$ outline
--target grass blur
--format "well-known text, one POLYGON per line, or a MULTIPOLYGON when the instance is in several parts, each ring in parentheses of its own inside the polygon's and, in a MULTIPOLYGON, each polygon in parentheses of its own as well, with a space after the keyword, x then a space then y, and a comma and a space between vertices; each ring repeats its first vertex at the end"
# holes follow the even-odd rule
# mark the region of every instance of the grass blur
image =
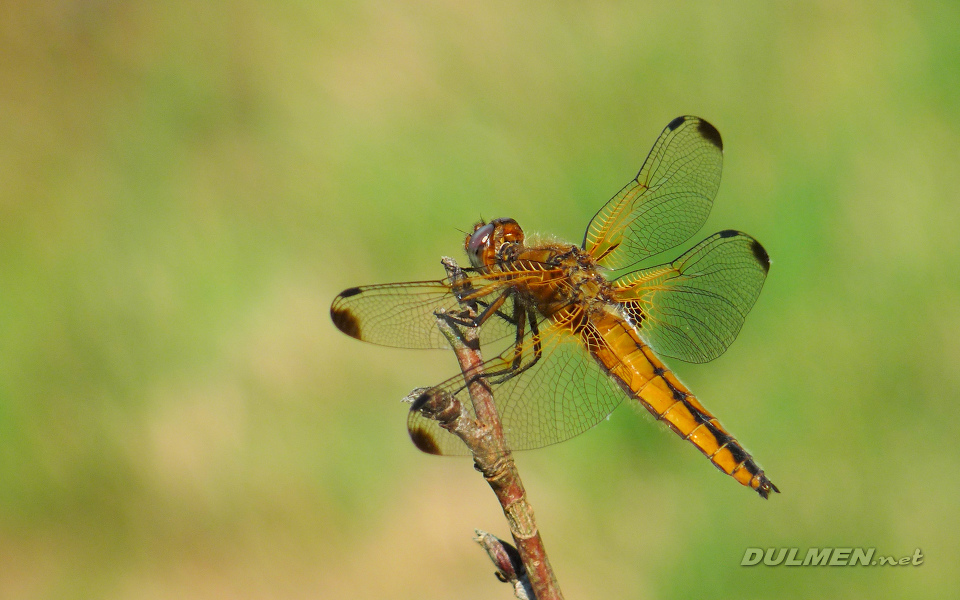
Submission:
POLYGON ((440 255, 461 256, 462 233, 480 217, 514 216, 525 228, 577 241, 595 210, 634 175, 663 126, 681 113, 701 115, 719 128, 725 143, 724 177, 711 219, 692 243, 717 230, 736 227, 760 238, 774 261, 765 289, 733 348, 711 364, 671 366, 752 452, 783 493, 765 502, 720 473, 688 445, 629 408, 575 441, 517 457, 560 583, 569 598, 805 597, 945 597, 960 586, 956 399, 960 398, 960 9, 956 3, 663 3, 537 4, 240 2, 224 7, 191 3, 35 2, 0 6, 0 596, 7 598, 509 598, 470 537, 474 526, 507 536, 498 505, 468 461, 424 457, 407 441, 399 397, 456 369, 449 355, 367 347, 334 331, 326 309, 337 291, 357 284, 441 277, 440 255), (740 567, 745 547, 874 547, 883 555, 925 554, 921 568, 740 567))

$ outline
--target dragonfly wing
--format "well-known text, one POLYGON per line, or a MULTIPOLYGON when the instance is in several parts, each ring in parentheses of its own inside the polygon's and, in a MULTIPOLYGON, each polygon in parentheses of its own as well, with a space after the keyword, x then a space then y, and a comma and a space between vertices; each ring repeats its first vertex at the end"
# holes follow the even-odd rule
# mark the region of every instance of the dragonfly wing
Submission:
POLYGON ((770 265, 769 257, 761 244, 749 235, 731 229, 712 235, 671 263, 632 272, 614 281, 615 294, 624 314, 637 328, 642 338, 659 354, 688 362, 701 363, 718 358, 734 340, 760 292, 770 265))
MULTIPOLYGON (((492 279, 482 272, 471 270, 471 274, 457 287, 449 278, 444 280, 371 285, 351 288, 340 293, 334 300, 330 309, 331 319, 338 329, 354 338, 379 345, 403 348, 447 348, 451 347, 437 327, 436 316, 437 312, 458 313, 463 309, 462 302, 476 302, 479 312, 509 289, 505 280, 492 279)), ((487 344, 506 338, 515 339, 516 324, 511 322, 515 304, 509 296, 484 324, 481 335, 482 343, 487 344)))
MULTIPOLYGON (((537 334, 529 333, 518 349, 512 347, 497 357, 483 363, 481 370, 488 375, 510 369, 519 353, 522 357, 520 373, 510 377, 488 376, 508 447, 512 450, 533 449, 561 442, 586 431, 608 416, 623 400, 625 394, 590 356, 579 336, 565 325, 552 322, 537 334), (539 338, 540 350, 536 350, 536 338, 539 338)), ((461 440, 415 410, 411 410, 408 420, 408 428, 414 441, 420 449, 433 454, 462 455, 470 454, 461 440)), ((476 416, 462 373, 432 388, 453 394, 472 417, 476 416)))
POLYGON ((709 214, 720 183, 722 167, 722 140, 716 128, 698 117, 684 116, 673 120, 663 131, 653 147, 637 176, 597 212, 586 230, 583 246, 602 266, 615 270, 624 268, 684 242, 702 227, 709 214))

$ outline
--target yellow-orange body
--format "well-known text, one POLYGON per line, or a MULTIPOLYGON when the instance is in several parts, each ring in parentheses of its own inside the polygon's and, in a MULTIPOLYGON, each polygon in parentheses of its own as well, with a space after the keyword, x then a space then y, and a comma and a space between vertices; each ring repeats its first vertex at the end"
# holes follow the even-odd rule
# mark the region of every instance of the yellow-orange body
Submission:
POLYGON ((628 289, 619 291, 602 274, 595 258, 577 246, 550 242, 526 248, 522 230, 513 219, 496 219, 488 224, 478 223, 466 242, 466 249, 474 265, 502 272, 516 292, 553 323, 579 339, 593 357, 624 391, 680 436, 694 445, 720 470, 767 497, 770 491, 779 491, 767 478, 751 456, 660 360, 642 339, 634 325, 645 319, 642 306, 631 302, 628 289), (630 314, 625 314, 624 306, 630 306, 630 314))
POLYGON ((706 221, 720 183, 724 147, 718 130, 705 120, 689 115, 673 119, 660 135, 636 177, 601 207, 590 221, 579 246, 551 241, 527 241, 515 220, 503 218, 477 224, 464 243, 472 267, 442 280, 361 286, 343 290, 331 305, 331 320, 345 334, 372 343, 405 348, 449 348, 435 321, 439 317, 458 326, 476 327, 485 354, 492 344, 511 343, 505 351, 426 390, 412 403, 406 426, 419 449, 434 454, 465 454, 462 442, 419 409, 436 393, 452 394, 469 412, 468 386, 482 377, 492 389, 505 440, 512 450, 530 449, 564 441, 599 423, 623 401, 624 392, 705 454, 715 466, 765 497, 777 490, 750 455, 663 364, 657 354, 699 364, 717 358, 733 343, 770 270, 770 257, 756 238, 730 229, 714 233, 668 263, 628 272, 608 281, 607 272, 621 272, 687 241, 706 221))

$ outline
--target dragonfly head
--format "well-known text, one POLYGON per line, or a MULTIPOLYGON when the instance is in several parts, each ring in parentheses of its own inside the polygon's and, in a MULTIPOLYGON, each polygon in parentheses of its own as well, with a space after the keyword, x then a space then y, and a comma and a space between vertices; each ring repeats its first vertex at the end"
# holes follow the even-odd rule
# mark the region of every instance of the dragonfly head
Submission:
POLYGON ((507 259, 523 244, 524 236, 522 229, 515 220, 508 218, 497 218, 488 223, 478 222, 474 227, 473 233, 468 235, 465 241, 465 248, 470 261, 473 267, 478 268, 491 265, 496 262, 507 259))

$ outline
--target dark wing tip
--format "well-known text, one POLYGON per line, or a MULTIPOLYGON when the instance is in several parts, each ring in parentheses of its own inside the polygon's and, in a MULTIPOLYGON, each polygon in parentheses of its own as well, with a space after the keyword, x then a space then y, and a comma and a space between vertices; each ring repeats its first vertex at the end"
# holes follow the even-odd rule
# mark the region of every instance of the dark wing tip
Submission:
POLYGON ((713 125, 706 121, 701 119, 699 123, 698 130, 702 137, 716 146, 719 150, 723 151, 723 146, 721 136, 718 130, 713 125))
POLYGON ((347 308, 332 306, 330 312, 333 323, 340 331, 356 339, 360 339, 361 335, 359 323, 354 314, 347 308))
POLYGON ((765 273, 769 273, 770 263, 770 259, 768 254, 762 245, 758 241, 753 239, 750 247, 753 254, 756 259, 764 269, 765 273))
POLYGON ((416 427, 408 430, 412 441, 417 448, 423 452, 428 454, 437 455, 441 454, 438 444, 430 432, 420 427, 416 427))
POLYGON ((667 129, 671 131, 675 130, 678 127, 685 121, 687 117, 683 116, 679 116, 671 121, 667 126, 667 129))

